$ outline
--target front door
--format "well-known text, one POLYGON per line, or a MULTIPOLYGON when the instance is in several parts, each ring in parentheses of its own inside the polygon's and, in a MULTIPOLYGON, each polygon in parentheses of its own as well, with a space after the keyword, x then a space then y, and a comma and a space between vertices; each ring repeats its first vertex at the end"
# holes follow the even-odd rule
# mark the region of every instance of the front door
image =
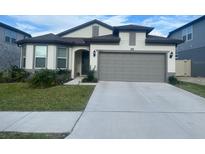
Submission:
POLYGON ((82 54, 82 75, 87 75, 89 71, 89 52, 87 51, 83 51, 82 54))

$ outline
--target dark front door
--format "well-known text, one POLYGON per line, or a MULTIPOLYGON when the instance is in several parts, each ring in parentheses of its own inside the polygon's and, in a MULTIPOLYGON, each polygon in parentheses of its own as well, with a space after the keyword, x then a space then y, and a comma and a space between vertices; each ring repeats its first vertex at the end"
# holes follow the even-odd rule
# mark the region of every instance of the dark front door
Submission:
POLYGON ((87 51, 83 51, 82 54, 82 75, 87 75, 89 70, 89 52, 87 51))

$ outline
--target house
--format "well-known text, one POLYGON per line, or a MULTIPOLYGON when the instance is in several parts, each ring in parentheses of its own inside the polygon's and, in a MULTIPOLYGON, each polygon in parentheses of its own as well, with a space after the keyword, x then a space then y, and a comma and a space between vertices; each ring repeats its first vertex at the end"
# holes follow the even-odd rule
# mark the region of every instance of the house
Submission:
POLYGON ((99 80, 110 81, 133 81, 162 82, 166 81, 168 77, 175 74, 175 55, 176 45, 182 42, 181 40, 149 35, 153 28, 144 26, 134 25, 111 26, 98 20, 93 20, 91 21, 67 30, 56 35, 52 34, 48 34, 31 38, 24 39, 17 42, 22 47, 22 55, 21 59, 22 63, 21 67, 31 71, 34 71, 40 69, 70 69, 72 78, 81 75, 86 75, 90 69, 95 71, 95 75, 99 80))
POLYGON ((169 38, 178 39, 182 39, 185 41, 182 43, 177 45, 176 53, 177 53, 176 59, 182 60, 187 59, 187 60, 191 60, 191 76, 198 77, 196 76, 201 76, 205 77, 205 16, 203 16, 189 23, 170 32, 168 36, 169 38))
POLYGON ((27 33, 15 28, 5 24, 1 22, 0 23, 0 70, 3 70, 8 68, 12 65, 20 66, 20 56, 21 52, 19 47, 17 46, 16 41, 21 40, 25 38, 31 37, 31 35, 27 33))

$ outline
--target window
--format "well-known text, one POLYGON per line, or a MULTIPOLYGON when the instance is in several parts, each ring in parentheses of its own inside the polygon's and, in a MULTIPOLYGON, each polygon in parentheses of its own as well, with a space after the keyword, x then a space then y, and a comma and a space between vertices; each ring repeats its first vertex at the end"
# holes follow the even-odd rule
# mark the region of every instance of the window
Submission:
POLYGON ((12 44, 16 44, 16 39, 15 38, 11 38, 11 42, 12 44))
POLYGON ((58 47, 57 52, 57 68, 63 69, 67 68, 67 56, 68 58, 67 53, 67 48, 63 47, 58 47))
POLYGON ((5 42, 9 43, 16 44, 17 33, 7 29, 4 31, 5 38, 5 42))
POLYGON ((130 32, 129 35, 129 45, 131 46, 135 46, 136 44, 136 33, 134 32, 130 32))
POLYGON ((5 37, 5 42, 10 43, 10 37, 6 36, 5 37))
POLYGON ((192 40, 193 36, 193 27, 191 26, 189 27, 188 27, 184 29, 183 29, 182 33, 182 37, 184 41, 188 41, 192 40))
POLYGON ((183 36, 183 41, 186 41, 186 35, 183 36))
POLYGON ((92 36, 94 37, 99 36, 99 26, 93 26, 92 29, 92 36))
POLYGON ((47 46, 35 46, 35 68, 46 68, 46 64, 47 50, 47 46))
POLYGON ((191 40, 192 38, 192 33, 189 33, 187 39, 187 40, 191 40))
POLYGON ((22 46, 22 62, 21 67, 24 68, 26 67, 26 46, 22 46))

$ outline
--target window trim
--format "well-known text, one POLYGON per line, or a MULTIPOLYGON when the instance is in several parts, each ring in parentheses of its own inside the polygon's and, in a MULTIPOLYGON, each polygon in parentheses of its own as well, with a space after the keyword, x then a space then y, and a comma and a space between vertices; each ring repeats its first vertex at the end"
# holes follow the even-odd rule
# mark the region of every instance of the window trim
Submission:
POLYGON ((57 46, 56 55, 56 69, 68 69, 69 68, 68 64, 70 63, 68 61, 69 59, 68 55, 69 57, 69 51, 68 53, 69 49, 67 47, 63 46, 57 46), (66 66, 67 67, 63 68, 58 67, 58 59, 66 59, 66 66), (58 57, 58 49, 60 48, 64 48, 66 51, 66 56, 64 57, 58 57))
POLYGON ((47 69, 47 65, 48 53, 48 45, 35 45, 34 48, 34 68, 37 69, 47 69), (36 57, 36 47, 38 46, 42 46, 46 47, 46 51, 45 62, 45 67, 36 67, 36 58, 44 58, 42 57, 36 57))

